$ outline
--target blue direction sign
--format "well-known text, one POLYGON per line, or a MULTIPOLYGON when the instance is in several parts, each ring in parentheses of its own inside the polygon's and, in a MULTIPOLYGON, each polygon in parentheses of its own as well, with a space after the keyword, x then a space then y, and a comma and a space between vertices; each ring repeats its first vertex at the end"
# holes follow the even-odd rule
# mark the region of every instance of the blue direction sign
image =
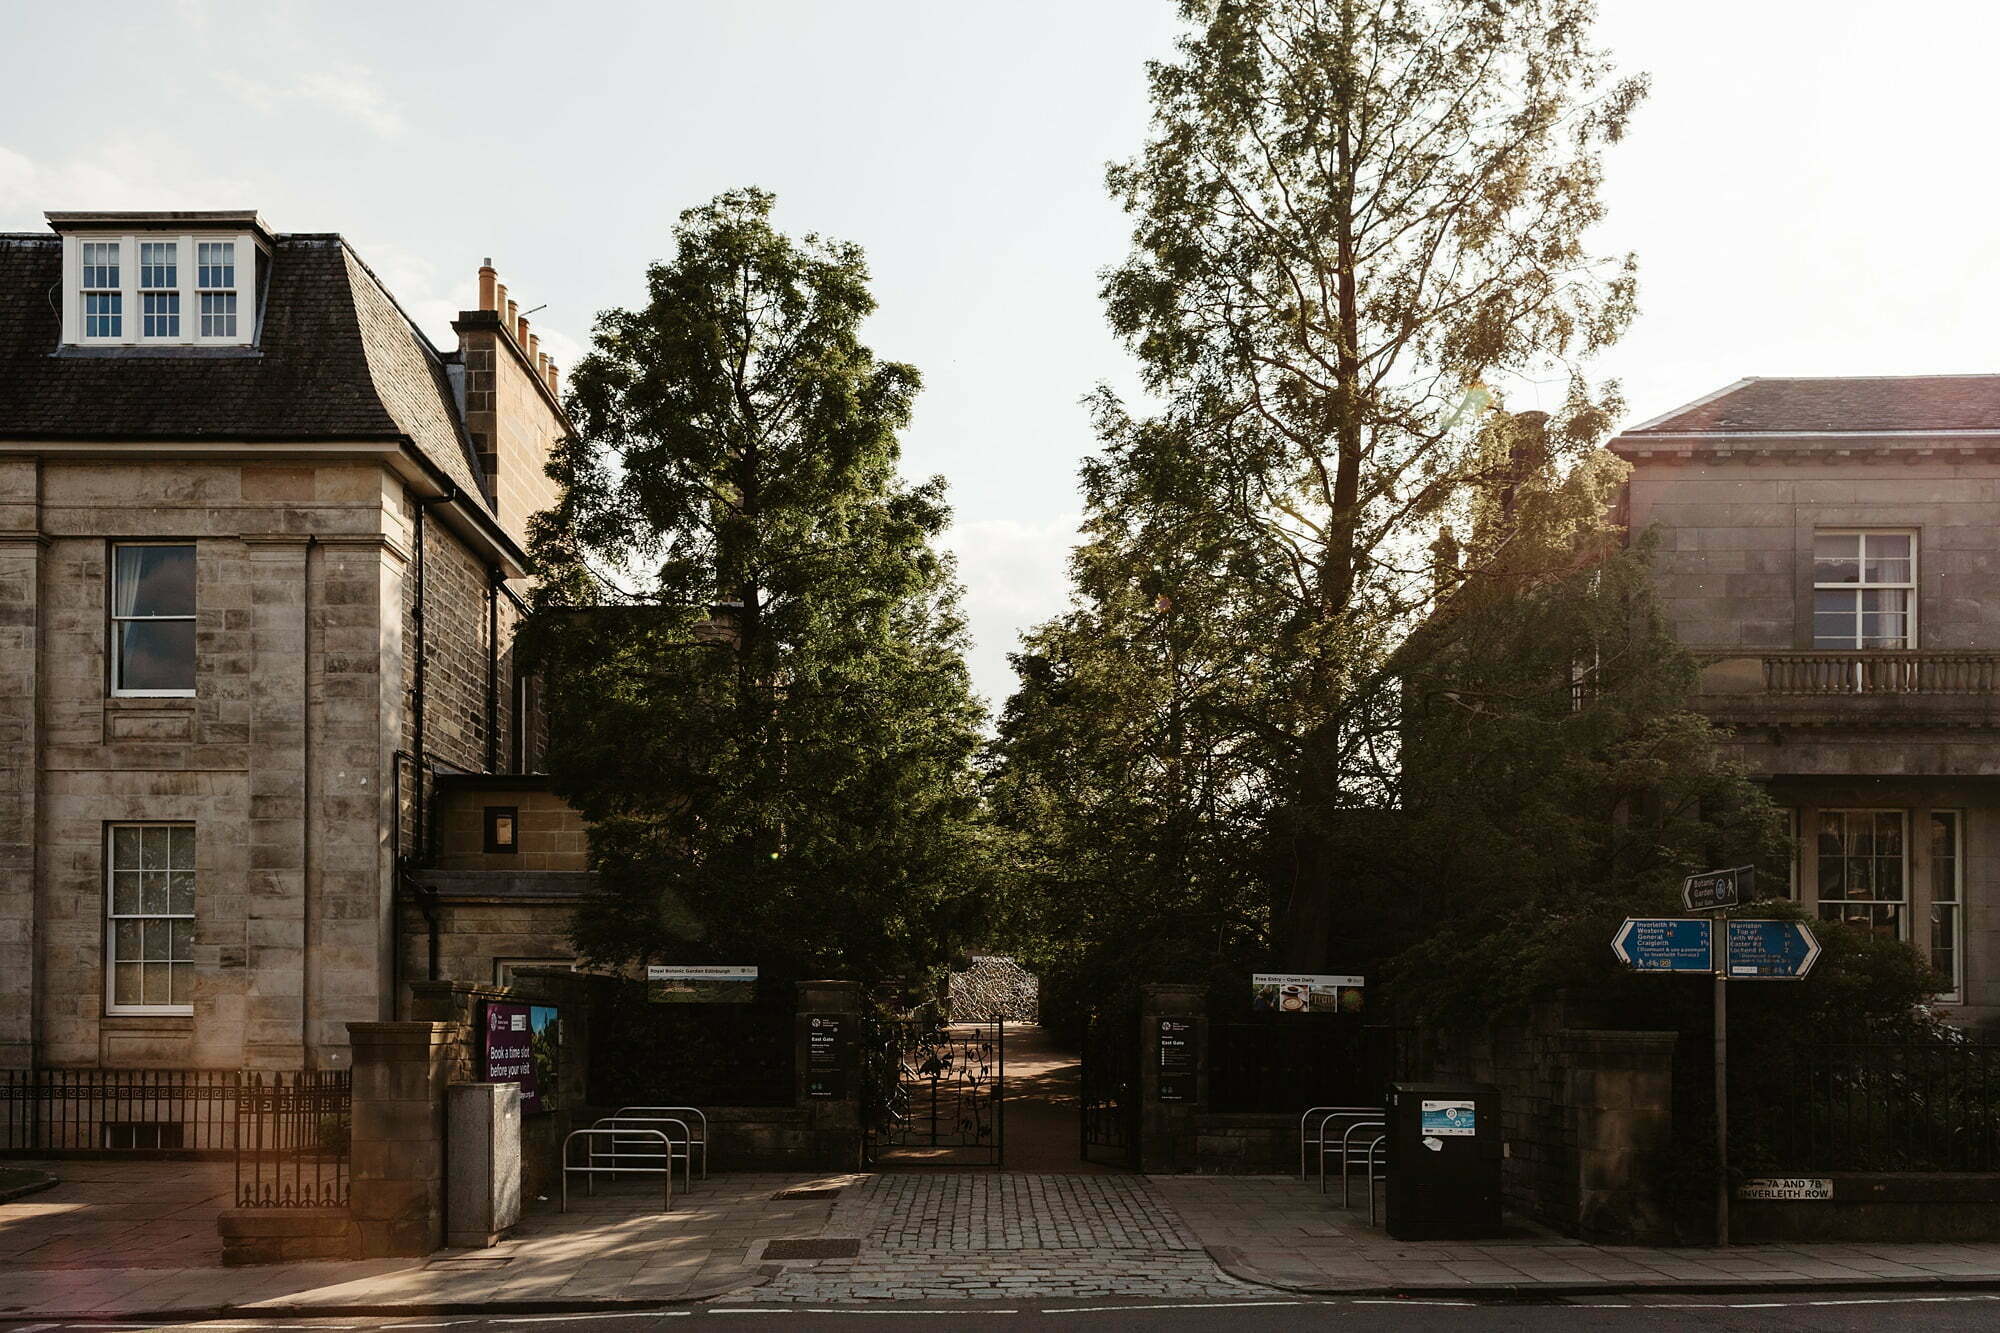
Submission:
POLYGON ((1696 973, 1713 972, 1712 923, 1705 919, 1662 918, 1658 919, 1626 919, 1611 945, 1621 962, 1637 970, 1646 971, 1696 973))
POLYGON ((1729 979, 1802 979, 1810 971, 1820 952, 1816 938, 1805 923, 1792 921, 1731 919, 1728 923, 1726 948, 1729 979))

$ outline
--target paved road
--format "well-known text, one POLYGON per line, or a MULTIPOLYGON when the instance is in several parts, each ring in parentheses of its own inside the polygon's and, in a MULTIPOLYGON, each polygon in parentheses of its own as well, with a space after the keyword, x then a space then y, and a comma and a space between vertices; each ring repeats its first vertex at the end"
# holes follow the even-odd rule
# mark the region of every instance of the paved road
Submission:
POLYGON ((242 1333, 246 1330, 329 1331, 450 1330, 454 1333, 531 1333, 538 1329, 579 1329, 597 1333, 691 1333, 710 1326, 738 1333, 791 1330, 880 1330, 887 1315, 893 1327, 950 1327, 953 1333, 1069 1328, 1107 1333, 1123 1330, 1221 1330, 1225 1333, 1290 1333, 1302 1327, 1337 1329, 1345 1333, 1555 1333, 1671 1329, 1724 1333, 1735 1330, 1870 1331, 1922 1321, 1926 1333, 1989 1331, 2000 1318, 2000 1292, 1968 1292, 1951 1295, 1773 1293, 1708 1297, 1613 1298, 1535 1303, 1475 1303, 1444 1300, 1308 1299, 1178 1303, 1040 1302, 998 1307, 984 1303, 885 1303, 858 1310, 723 1302, 673 1311, 501 1317, 446 1316, 388 1319, 350 1318, 260 1321, 251 1316, 212 1321, 157 1323, 61 1323, 0 1321, 0 1333, 169 1329, 195 1333, 242 1333))

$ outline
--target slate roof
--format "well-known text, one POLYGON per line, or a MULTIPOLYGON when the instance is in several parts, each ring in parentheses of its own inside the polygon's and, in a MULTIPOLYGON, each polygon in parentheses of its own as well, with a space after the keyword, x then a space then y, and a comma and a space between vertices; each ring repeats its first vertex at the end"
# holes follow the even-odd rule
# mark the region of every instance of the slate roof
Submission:
POLYGON ((1747 378, 1706 397, 1624 431, 1621 437, 1642 448, 1646 436, 1711 434, 1896 433, 2000 431, 2000 375, 1941 376, 1801 378, 1747 378))
POLYGON ((0 233, 0 439, 143 441, 251 440, 272 442, 406 440, 456 483, 470 502, 486 509, 477 462, 463 430, 441 358, 373 274, 338 235, 279 235, 269 267, 260 340, 253 348, 60 349, 61 238, 54 235, 0 233))

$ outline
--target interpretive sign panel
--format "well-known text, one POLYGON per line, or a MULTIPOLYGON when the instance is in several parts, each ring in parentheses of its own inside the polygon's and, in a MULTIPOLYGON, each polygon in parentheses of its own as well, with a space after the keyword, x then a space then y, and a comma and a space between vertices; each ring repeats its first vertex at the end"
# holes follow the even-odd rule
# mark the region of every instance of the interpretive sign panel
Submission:
POLYGON ((1258 1012, 1359 1014, 1363 1007, 1365 977, 1356 975, 1253 973, 1252 1008, 1258 1012))
POLYGON ((1162 1102, 1190 1102, 1196 1099, 1198 1069, 1195 1044, 1195 1022, 1191 1017, 1164 1017, 1157 1018, 1158 1070, 1158 1100, 1162 1102))
POLYGON ((816 1100, 838 1100, 846 1095, 849 1045, 846 1016, 835 1014, 808 1015, 806 1062, 806 1097, 816 1100))
POLYGON ((1831 1178, 1754 1178, 1743 1181, 1736 1189, 1736 1198, 1740 1200, 1827 1201, 1833 1198, 1833 1182, 1831 1178))
POLYGON ((651 965, 647 967, 648 999, 657 1003, 748 1003, 754 1000, 759 968, 749 965, 651 965))
POLYGON ((1637 970, 1646 971, 1696 973, 1713 972, 1712 923, 1706 919, 1658 918, 1654 919, 1627 919, 1612 941, 1612 948, 1621 962, 1637 970))
POLYGON ((482 1078, 488 1082, 513 1082, 519 1086, 523 1114, 557 1110, 559 1103, 560 1019, 558 1006, 487 1001, 482 1026, 482 1078))
POLYGON ((1726 948, 1729 979, 1802 979, 1808 974, 1821 951, 1816 938, 1806 923, 1793 921, 1731 919, 1728 923, 1726 948))

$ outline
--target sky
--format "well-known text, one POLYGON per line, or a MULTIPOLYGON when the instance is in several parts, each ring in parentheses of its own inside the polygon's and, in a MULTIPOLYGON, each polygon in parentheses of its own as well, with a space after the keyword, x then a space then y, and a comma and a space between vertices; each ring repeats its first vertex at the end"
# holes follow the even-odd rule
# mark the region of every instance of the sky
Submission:
MULTIPOLYGON (((879 309, 866 334, 878 354, 918 365, 926 385, 905 442, 905 472, 949 479, 978 689, 996 707, 1013 688, 1006 657, 1023 629, 1061 610, 1078 506, 1076 467, 1094 446, 1081 400, 1098 383, 1133 392, 1134 364, 1103 324, 1097 274, 1122 256, 1128 226, 1102 186, 1104 164, 1134 154, 1146 130, 1144 61, 1169 55, 1178 29, 1171 0, 1014 0, 1002 6, 920 0, 650 0, 548 4, 131 0, 88 16, 59 6, 0 1, 0 230, 41 230, 44 209, 256 207, 278 231, 342 231, 442 347, 489 255, 557 360, 573 365, 600 310, 641 301, 645 264, 668 255, 676 214, 724 190, 753 183, 777 192, 779 226, 859 242, 868 252, 879 309)), ((1989 146, 2000 6, 1954 0, 1600 0, 1599 35, 1625 70, 1650 73, 1654 92, 1606 163, 1609 216, 1594 238, 1602 253, 1640 256, 1640 316, 1595 372, 1620 381, 1635 422, 1749 375, 1956 373, 2000 370, 2000 187, 1989 146)))

